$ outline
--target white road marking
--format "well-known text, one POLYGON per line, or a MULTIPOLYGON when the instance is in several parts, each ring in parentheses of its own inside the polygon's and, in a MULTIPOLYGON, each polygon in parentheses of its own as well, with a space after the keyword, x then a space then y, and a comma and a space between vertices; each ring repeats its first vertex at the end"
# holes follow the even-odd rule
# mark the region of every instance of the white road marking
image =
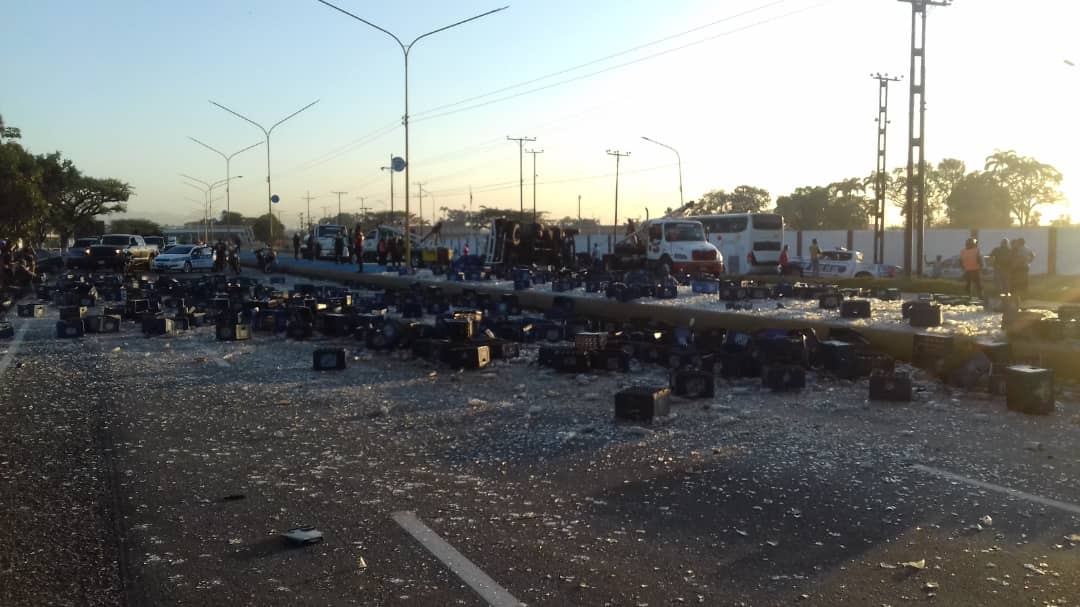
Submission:
POLYGON ((422 545, 476 592, 492 607, 523 607, 522 603, 509 594, 507 590, 503 588, 417 518, 413 512, 400 511, 392 514, 393 519, 422 545))
POLYGON ((1080 515, 1080 506, 1024 492, 1007 487, 965 477, 946 471, 926 466, 915 464, 912 468, 935 476, 976 487, 997 492, 1028 501, 1064 511, 1076 515, 1080 515))
POLYGON ((23 323, 16 331, 15 335, 9 343, 7 351, 4 356, 0 359, 0 378, 2 376, 11 363, 29 328, 29 323, 23 323))

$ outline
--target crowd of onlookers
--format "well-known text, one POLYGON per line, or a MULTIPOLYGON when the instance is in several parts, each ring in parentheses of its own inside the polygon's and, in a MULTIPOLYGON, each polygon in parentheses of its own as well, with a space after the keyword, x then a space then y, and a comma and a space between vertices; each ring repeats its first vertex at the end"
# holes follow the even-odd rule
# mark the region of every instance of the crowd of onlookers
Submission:
MULTIPOLYGON (((1010 294, 1020 299, 1025 297, 1028 289, 1030 266, 1035 256, 1032 250, 1026 246, 1025 238, 1016 238, 1011 241, 1003 238, 1000 243, 989 255, 989 262, 993 271, 992 275, 994 294, 1010 294)), ((985 268, 983 256, 975 238, 968 238, 960 255, 960 261, 969 296, 983 297, 982 272, 985 268)))
POLYGON ((0 239, 0 289, 29 286, 36 278, 38 273, 37 262, 37 253, 32 245, 21 240, 14 241, 12 240, 0 239))

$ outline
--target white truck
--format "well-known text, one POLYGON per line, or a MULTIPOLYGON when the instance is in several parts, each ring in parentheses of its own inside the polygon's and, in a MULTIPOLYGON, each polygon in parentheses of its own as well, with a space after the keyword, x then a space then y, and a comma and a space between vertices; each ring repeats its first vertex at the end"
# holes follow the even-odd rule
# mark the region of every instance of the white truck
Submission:
MULTIPOLYGON (((820 277, 838 278, 892 278, 896 276, 898 267, 887 264, 877 264, 865 262, 862 251, 851 250, 841 247, 833 249, 826 249, 821 251, 818 267, 818 273, 820 277)), ((800 273, 804 276, 812 276, 812 266, 809 255, 790 259, 788 272, 800 273)))
POLYGON ((660 218, 647 220, 641 224, 640 228, 615 245, 613 254, 604 255, 604 268, 615 270, 646 269, 667 272, 721 275, 724 270, 724 259, 719 250, 707 241, 703 225, 700 221, 678 218, 660 218))
POLYGON ((348 228, 341 225, 325 224, 311 226, 306 240, 302 245, 303 256, 315 259, 335 259, 335 240, 339 235, 345 240, 344 255, 348 256, 353 244, 350 241, 348 228))

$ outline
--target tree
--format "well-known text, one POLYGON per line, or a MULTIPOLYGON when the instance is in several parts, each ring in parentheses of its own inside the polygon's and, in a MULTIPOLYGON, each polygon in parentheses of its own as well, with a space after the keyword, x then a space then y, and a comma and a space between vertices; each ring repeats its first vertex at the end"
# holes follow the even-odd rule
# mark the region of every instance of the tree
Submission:
POLYGON ((237 212, 233 212, 222 210, 220 216, 219 223, 226 225, 233 225, 237 226, 250 225, 254 220, 254 218, 247 218, 237 212))
POLYGON ((1055 219, 1050 222, 1050 225, 1054 227, 1069 227, 1073 225, 1071 215, 1067 214, 1064 214, 1055 219))
POLYGON ((0 237, 29 237, 40 232, 39 228, 44 217, 45 205, 40 189, 41 170, 33 156, 16 143, 11 142, 0 145, 0 227, 0 237))
POLYGON ((69 159, 63 159, 59 152, 36 157, 42 169, 42 194, 48 207, 48 221, 59 234, 61 242, 66 242, 80 223, 95 216, 126 211, 125 203, 133 192, 130 185, 114 178, 96 178, 84 176, 69 159))
POLYGON ((161 235, 161 226, 157 223, 150 220, 137 218, 120 218, 114 220, 110 223, 109 230, 111 233, 124 234, 134 234, 144 236, 161 235))
MULTIPOLYGON (((772 200, 770 193, 765 189, 747 185, 740 185, 730 193, 722 189, 710 191, 703 195, 700 199, 693 203, 687 214, 692 215, 706 215, 730 213, 747 213, 760 212, 769 207, 772 200)), ((668 209, 669 214, 672 209, 668 209)))
POLYGON ((251 227, 253 232, 254 238, 265 243, 269 243, 269 229, 272 224, 273 234, 276 241, 280 241, 284 240, 285 234, 285 227, 273 214, 264 214, 254 219, 251 227))
POLYGON ((1021 228, 1037 224, 1038 218, 1034 216, 1036 207, 1047 204, 1054 204, 1062 200, 1063 196, 1059 189, 1063 175, 1053 167, 1030 157, 1020 156, 1014 151, 997 151, 986 159, 985 169, 992 179, 1008 193, 1012 214, 1021 228))
POLYGON ((1011 223, 1010 215, 1011 207, 1008 192, 988 173, 976 171, 965 176, 952 190, 946 202, 946 211, 949 225, 955 228, 968 229, 991 228, 1008 228, 1011 223))
POLYGON ((857 178, 851 178, 825 186, 809 187, 800 187, 792 194, 778 198, 776 212, 782 215, 787 226, 796 230, 831 229, 862 229, 867 227, 873 208, 873 202, 867 198, 865 180, 857 178))
MULTIPOLYGON (((945 223, 945 204, 954 187, 967 175, 966 165, 963 161, 952 158, 942 159, 936 166, 928 163, 925 172, 926 213, 925 220, 927 228, 945 223)), ((899 167, 886 175, 886 199, 901 211, 901 215, 906 215, 907 178, 907 167, 899 167)), ((865 180, 867 187, 876 187, 875 173, 865 180)))

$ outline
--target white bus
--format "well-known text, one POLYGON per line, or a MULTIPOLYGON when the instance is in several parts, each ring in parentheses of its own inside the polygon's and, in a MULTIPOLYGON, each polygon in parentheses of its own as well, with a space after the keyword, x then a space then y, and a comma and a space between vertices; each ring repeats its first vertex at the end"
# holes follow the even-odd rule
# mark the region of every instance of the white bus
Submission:
POLYGON ((724 259, 726 274, 776 273, 783 244, 783 220, 781 215, 769 213, 738 213, 732 214, 693 216, 686 218, 700 221, 706 229, 708 241, 719 249, 724 259))

